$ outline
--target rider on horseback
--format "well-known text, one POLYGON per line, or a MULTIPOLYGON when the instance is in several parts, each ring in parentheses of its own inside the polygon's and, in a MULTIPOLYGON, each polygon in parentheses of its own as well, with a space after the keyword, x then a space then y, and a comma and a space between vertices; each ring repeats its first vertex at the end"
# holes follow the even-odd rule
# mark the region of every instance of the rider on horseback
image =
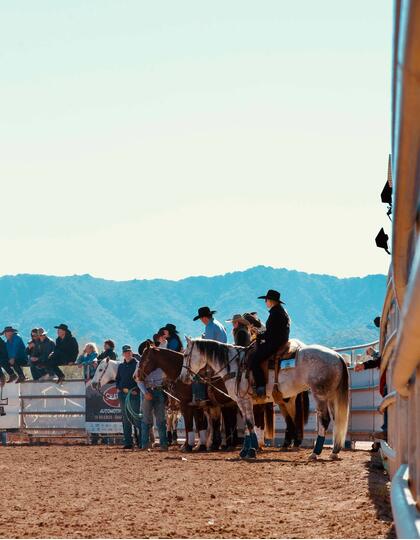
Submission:
POLYGON ((266 323, 266 331, 259 335, 258 344, 256 349, 249 359, 249 365, 252 370, 256 387, 256 392, 258 396, 264 396, 266 383, 264 373, 261 367, 261 363, 275 353, 282 345, 286 344, 289 339, 290 325, 290 318, 287 312, 282 305, 283 303, 280 299, 280 292, 273 290, 269 290, 266 295, 257 298, 264 299, 267 307, 270 313, 266 323))

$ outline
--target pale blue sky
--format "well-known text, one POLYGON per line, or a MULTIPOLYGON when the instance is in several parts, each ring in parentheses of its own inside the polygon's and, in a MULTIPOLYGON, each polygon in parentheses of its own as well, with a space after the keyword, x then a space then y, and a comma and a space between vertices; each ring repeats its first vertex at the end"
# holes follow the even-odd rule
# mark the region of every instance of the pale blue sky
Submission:
POLYGON ((113 279, 165 277, 178 278, 195 274, 217 274, 261 264, 345 276, 387 272, 389 257, 374 246, 374 237, 381 226, 389 227, 379 195, 385 181, 390 141, 390 97, 392 9, 391 0, 343 1, 230 0, 206 2, 191 1, 91 0, 3 0, 0 5, 0 175, 4 189, 0 218, 3 253, 0 274, 41 273, 64 275, 86 273, 113 279))

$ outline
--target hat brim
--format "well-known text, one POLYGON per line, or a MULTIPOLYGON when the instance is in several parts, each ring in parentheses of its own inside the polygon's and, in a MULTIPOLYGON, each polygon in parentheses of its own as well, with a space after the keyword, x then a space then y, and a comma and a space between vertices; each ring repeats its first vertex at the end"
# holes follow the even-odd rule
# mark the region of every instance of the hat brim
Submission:
POLYGON ((211 310, 209 314, 198 315, 192 319, 194 320, 192 321, 196 321, 204 317, 212 316, 215 312, 216 314, 216 310, 211 310))
POLYGON ((270 299, 274 301, 277 301, 282 304, 286 304, 284 302, 280 300, 276 300, 272 298, 270 298, 266 296, 261 296, 259 297, 258 298, 258 299, 262 299, 267 300, 265 299, 270 299))

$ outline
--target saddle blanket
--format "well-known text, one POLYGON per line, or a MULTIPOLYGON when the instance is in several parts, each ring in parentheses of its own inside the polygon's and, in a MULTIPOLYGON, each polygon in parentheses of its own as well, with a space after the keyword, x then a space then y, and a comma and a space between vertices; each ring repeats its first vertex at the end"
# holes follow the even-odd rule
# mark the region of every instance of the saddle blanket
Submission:
POLYGON ((282 370, 286 369, 295 368, 296 366, 296 360, 294 359, 289 359, 285 360, 282 360, 280 363, 280 369, 282 370))

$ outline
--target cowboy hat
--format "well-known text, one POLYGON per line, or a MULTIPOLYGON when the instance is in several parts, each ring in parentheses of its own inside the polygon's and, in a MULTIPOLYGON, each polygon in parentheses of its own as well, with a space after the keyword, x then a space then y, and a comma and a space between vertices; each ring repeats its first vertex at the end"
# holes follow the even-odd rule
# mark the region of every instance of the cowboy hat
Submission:
POLYGON ((215 312, 216 314, 216 311, 214 310, 210 310, 210 308, 206 306, 202 307, 201 306, 198 310, 198 315, 193 318, 193 321, 197 321, 199 319, 203 317, 208 317, 208 318, 212 317, 215 312))
POLYGON ((238 322, 245 325, 250 325, 249 321, 244 318, 241 314, 236 314, 230 319, 225 321, 228 323, 231 323, 238 322))
POLYGON ((165 329, 169 331, 171 333, 180 333, 177 330, 175 325, 171 323, 167 323, 164 328, 165 329))
POLYGON ((48 331, 41 327, 37 329, 37 335, 40 336, 44 336, 48 334, 48 331))
POLYGON ((130 345, 125 345, 122 347, 122 351, 123 353, 125 352, 132 351, 132 349, 130 345))
POLYGON ((280 300, 280 292, 279 292, 275 290, 268 290, 265 296, 259 296, 258 299, 262 299, 267 300, 267 299, 279 302, 280 303, 284 304, 285 303, 280 300))
POLYGON ((62 323, 57 326, 54 326, 54 328, 59 329, 66 331, 69 331, 69 329, 68 325, 62 323))
POLYGON ((1 331, 0 335, 4 335, 7 331, 8 332, 18 333, 18 330, 14 328, 12 327, 14 326, 6 326, 2 332, 1 331))

